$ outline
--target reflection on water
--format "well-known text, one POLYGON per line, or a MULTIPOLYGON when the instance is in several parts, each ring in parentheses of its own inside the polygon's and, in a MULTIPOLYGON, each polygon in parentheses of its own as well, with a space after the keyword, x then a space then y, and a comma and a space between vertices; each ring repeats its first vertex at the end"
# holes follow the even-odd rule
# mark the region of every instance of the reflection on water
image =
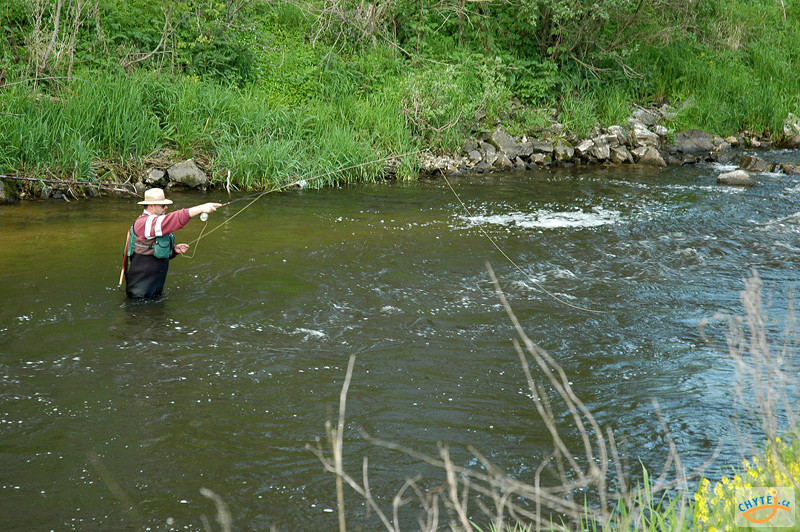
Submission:
MULTIPOLYGON (((354 469, 367 452, 377 494, 393 494, 408 476, 428 471, 413 459, 366 446, 355 431, 360 426, 377 437, 433 453, 439 440, 450 444, 460 465, 471 465, 468 442, 526 481, 552 448, 546 430, 536 418, 510 339, 514 334, 488 280, 484 263, 490 261, 528 335, 561 361, 578 395, 604 424, 626 438, 628 457, 657 471, 667 448, 650 400, 657 398, 688 467, 698 466, 720 442, 723 465, 737 461, 737 442, 730 425, 732 369, 725 353, 701 342, 697 323, 719 311, 740 313, 741 280, 756 268, 764 280, 775 316, 781 317, 797 279, 799 225, 792 216, 800 210, 797 176, 761 176, 762 186, 748 190, 716 187, 714 167, 677 169, 602 168, 460 178, 452 183, 472 214, 465 213, 443 181, 370 185, 267 196, 199 243, 196 256, 172 261, 164 298, 150 303, 128 301, 116 287, 125 232, 139 211, 132 199, 29 203, 0 207, 0 504, 9 529, 118 529, 125 525, 201 529, 200 515, 214 515, 213 504, 198 492, 204 486, 223 496, 241 529, 334 527, 334 483, 304 446, 324 434, 324 423, 335 411, 348 356, 358 354, 348 408, 350 424, 346 443, 354 469), (599 315, 579 312, 535 289, 532 279, 571 304, 608 311, 599 315), (483 230, 525 271, 519 272, 490 245, 483 230), (120 489, 135 508, 120 501, 120 489)), ((175 194, 178 207, 224 197, 220 194, 175 194)), ((211 215, 208 230, 237 213, 241 201, 211 215)), ((177 241, 195 240, 203 225, 193 220, 177 241)), ((724 330, 718 325, 706 331, 724 345, 724 330)), ((569 427, 568 412, 558 412, 558 419, 569 427)))

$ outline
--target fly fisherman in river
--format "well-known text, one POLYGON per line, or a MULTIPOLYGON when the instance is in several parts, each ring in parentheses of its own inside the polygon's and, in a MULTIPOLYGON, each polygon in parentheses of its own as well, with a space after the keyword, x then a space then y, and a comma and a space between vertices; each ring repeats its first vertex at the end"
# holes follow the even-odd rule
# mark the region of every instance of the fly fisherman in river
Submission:
POLYGON ((211 202, 183 209, 167 214, 168 206, 174 202, 165 198, 164 191, 158 187, 145 191, 144 200, 137 203, 145 206, 144 211, 134 223, 129 233, 123 260, 123 271, 128 296, 139 298, 152 298, 161 295, 165 282, 170 260, 180 254, 186 253, 190 245, 183 243, 175 245, 173 232, 184 227, 190 219, 203 213, 212 213, 223 204, 211 202))

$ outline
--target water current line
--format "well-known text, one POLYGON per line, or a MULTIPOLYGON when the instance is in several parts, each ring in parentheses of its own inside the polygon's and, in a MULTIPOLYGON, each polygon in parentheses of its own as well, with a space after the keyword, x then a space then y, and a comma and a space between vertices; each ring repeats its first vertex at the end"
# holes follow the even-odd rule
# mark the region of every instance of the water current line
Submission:
MULTIPOLYGON (((481 232, 501 254, 504 257, 537 288, 555 300, 569 307, 586 312, 602 314, 608 311, 590 309, 573 304, 561 298, 549 291, 536 281, 502 250, 493 238, 485 231, 481 225, 477 225, 481 232)), ((442 176, 450 189, 469 217, 474 218, 471 212, 461 199, 443 172, 442 176)))

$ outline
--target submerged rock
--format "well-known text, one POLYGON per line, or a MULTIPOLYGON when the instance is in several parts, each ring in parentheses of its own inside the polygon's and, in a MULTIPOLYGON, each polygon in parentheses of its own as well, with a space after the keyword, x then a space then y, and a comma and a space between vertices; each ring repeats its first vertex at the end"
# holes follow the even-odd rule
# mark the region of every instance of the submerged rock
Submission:
POLYGON ((754 172, 767 172, 772 171, 774 164, 754 156, 744 155, 739 158, 738 166, 739 166, 743 169, 754 172))
POLYGON ((751 175, 747 171, 740 169, 721 174, 717 178, 717 183, 722 185, 751 187, 757 185, 756 181, 752 179, 751 175))

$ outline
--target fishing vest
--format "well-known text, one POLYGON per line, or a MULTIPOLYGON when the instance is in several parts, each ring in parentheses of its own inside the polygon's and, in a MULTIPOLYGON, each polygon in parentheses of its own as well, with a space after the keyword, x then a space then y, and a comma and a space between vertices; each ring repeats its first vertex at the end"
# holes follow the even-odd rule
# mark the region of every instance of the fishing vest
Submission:
POLYGON ((152 254, 158 259, 170 259, 174 251, 174 234, 169 234, 157 237, 153 239, 141 239, 136 236, 132 225, 130 232, 130 239, 128 247, 128 257, 130 257, 136 252, 147 255, 151 254, 148 250, 152 250, 152 254))

